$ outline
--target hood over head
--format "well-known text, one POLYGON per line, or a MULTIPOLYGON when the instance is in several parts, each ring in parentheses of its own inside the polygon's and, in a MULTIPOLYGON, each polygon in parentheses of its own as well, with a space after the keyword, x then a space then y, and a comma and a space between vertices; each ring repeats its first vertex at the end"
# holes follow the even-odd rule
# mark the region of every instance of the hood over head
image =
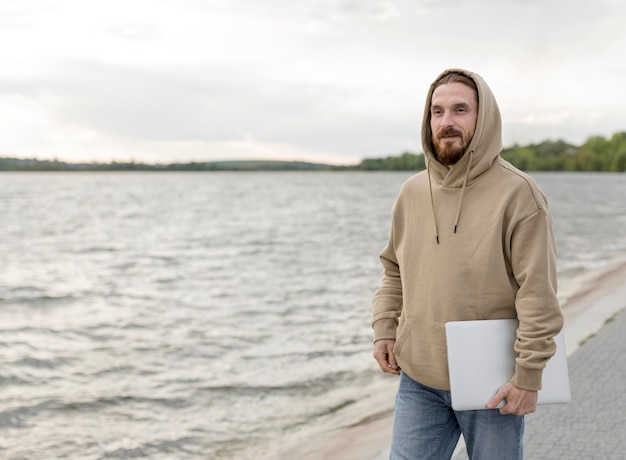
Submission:
POLYGON ((462 187, 464 183, 471 184, 476 178, 489 169, 502 150, 502 128, 500 111, 494 96, 487 84, 479 75, 463 69, 451 68, 441 73, 430 86, 425 105, 422 126, 422 145, 429 172, 435 182, 447 187, 462 187), (433 154, 432 135, 430 125, 430 108, 436 81, 444 76, 453 72, 462 74, 473 80, 477 86, 478 96, 478 107, 477 122, 473 137, 465 153, 452 169, 438 162, 433 154))

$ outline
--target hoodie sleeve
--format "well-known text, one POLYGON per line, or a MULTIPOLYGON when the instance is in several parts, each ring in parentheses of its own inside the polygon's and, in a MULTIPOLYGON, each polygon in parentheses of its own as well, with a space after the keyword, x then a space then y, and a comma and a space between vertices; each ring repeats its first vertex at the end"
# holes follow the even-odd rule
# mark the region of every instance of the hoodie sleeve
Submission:
POLYGON ((558 334, 563 325, 563 318, 557 297, 556 262, 556 247, 551 218, 546 208, 540 207, 537 211, 517 223, 512 236, 511 251, 513 274, 519 286, 516 297, 515 305, 519 322, 516 342, 514 347, 517 354, 515 370, 511 383, 520 388, 530 390, 541 390, 542 372, 547 362, 555 353, 556 347, 553 337, 558 334))
POLYGON ((381 253, 380 258, 383 268, 383 278, 380 286, 374 295, 372 302, 373 307, 371 324, 374 331, 374 342, 383 339, 395 339, 398 320, 402 310, 402 301, 403 297, 400 271, 394 245, 394 231, 392 222, 392 228, 388 243, 381 253))

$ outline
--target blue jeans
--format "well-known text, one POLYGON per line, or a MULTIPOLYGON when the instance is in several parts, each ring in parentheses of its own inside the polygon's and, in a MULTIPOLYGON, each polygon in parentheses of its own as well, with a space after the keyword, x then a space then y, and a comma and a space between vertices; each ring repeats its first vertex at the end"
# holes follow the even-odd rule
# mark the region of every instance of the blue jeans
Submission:
POLYGON ((523 446, 524 416, 501 415, 498 409, 491 410, 455 411, 451 408, 450 392, 434 389, 421 384, 402 373, 398 392, 396 397, 390 460, 450 459, 461 434, 463 434, 469 458, 473 460, 523 460, 523 446))

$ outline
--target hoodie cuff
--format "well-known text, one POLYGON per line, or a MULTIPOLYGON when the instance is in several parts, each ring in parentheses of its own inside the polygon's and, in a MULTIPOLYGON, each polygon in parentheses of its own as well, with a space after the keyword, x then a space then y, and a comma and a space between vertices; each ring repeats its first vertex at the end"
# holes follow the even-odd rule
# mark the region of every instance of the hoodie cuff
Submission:
POLYGON ((393 319, 380 319, 375 322, 372 325, 374 332, 374 342, 384 339, 396 340, 397 321, 393 319))
POLYGON ((530 369, 522 367, 516 364, 515 369, 515 373, 510 382, 516 387, 524 390, 535 391, 541 390, 542 386, 541 383, 542 379, 543 369, 530 369))

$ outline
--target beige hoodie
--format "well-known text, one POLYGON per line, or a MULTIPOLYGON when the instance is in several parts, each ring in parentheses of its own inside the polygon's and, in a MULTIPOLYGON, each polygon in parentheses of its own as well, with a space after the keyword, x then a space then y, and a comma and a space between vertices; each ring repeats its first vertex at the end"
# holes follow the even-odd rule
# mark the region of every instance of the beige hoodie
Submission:
POLYGON ((374 295, 372 323, 375 340, 396 338, 395 351, 399 366, 413 379, 433 388, 449 390, 444 324, 449 321, 507 318, 518 318, 519 326, 515 348, 517 355, 515 373, 511 381, 517 387, 530 390, 540 390, 543 367, 555 351, 554 336, 562 329, 563 320, 556 294, 556 251, 551 219, 545 196, 533 180, 500 157, 502 148, 500 112, 492 92, 480 76, 461 69, 449 69, 463 73, 475 81, 478 89, 479 108, 475 134, 465 154, 452 169, 436 161, 432 152, 430 122, 430 103, 434 87, 429 88, 422 127, 422 142, 428 169, 408 179, 404 184, 393 208, 390 240, 380 255, 384 273, 381 285, 374 295))

